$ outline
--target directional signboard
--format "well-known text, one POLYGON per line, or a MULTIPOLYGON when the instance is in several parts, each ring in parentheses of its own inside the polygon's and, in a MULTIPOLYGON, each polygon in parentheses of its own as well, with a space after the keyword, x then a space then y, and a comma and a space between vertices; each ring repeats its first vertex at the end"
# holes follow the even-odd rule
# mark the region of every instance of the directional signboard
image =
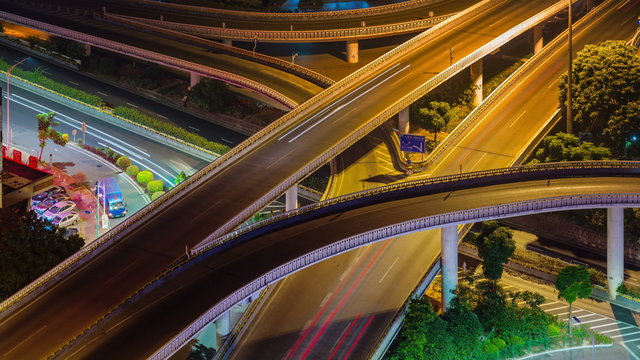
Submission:
POLYGON ((421 153, 425 153, 425 137, 420 135, 400 134, 400 147, 401 151, 421 153))

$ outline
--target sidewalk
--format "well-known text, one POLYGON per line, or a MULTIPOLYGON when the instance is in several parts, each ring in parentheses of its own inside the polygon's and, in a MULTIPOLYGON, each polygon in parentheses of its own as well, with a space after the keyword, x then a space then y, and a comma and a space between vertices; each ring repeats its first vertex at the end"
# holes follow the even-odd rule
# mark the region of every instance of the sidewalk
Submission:
POLYGON ((581 349, 565 350, 560 350, 524 357, 519 359, 536 360, 597 360, 635 360, 621 345, 615 345, 607 348, 596 348, 594 349, 590 347, 581 349))

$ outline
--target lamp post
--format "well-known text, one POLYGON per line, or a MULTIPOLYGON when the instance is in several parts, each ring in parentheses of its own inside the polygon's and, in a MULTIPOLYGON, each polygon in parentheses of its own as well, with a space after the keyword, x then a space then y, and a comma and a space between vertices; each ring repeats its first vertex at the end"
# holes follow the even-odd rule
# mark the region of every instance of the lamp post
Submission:
POLYGON ((567 0, 569 1, 568 10, 568 60, 569 58, 568 66, 567 89, 567 116, 566 131, 568 134, 572 134, 572 69, 572 0, 567 0))
POLYGON ((7 148, 10 149, 12 144, 12 134, 10 124, 10 76, 13 69, 31 57, 28 56, 11 66, 7 72, 6 79, 6 88, 7 92, 6 107, 6 112, 7 134, 7 148))
POLYGON ((296 52, 297 53, 292 53, 291 60, 292 63, 295 63, 295 58, 300 55, 296 52))

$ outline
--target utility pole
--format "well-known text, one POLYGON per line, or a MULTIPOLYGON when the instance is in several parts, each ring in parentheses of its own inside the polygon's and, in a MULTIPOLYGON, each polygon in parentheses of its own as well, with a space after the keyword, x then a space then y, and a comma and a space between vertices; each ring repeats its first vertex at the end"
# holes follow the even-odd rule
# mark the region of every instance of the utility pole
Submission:
POLYGON ((567 89, 567 116, 566 131, 569 135, 573 133, 572 124, 572 0, 567 0, 569 1, 568 10, 568 60, 569 58, 568 66, 567 89))

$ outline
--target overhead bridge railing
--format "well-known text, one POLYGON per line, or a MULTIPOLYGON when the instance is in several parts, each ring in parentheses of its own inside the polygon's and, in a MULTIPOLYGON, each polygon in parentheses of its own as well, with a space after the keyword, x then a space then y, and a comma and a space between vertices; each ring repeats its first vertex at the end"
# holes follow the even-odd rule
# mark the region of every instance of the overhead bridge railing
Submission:
POLYGON ((307 41, 314 42, 363 39, 402 34, 420 31, 436 25, 453 16, 453 14, 449 14, 432 18, 392 24, 339 29, 317 30, 302 30, 280 31, 235 29, 197 25, 121 15, 108 14, 104 16, 153 25, 159 27, 205 37, 220 39, 226 39, 250 41, 258 40, 262 41, 281 42, 307 41))
MULTIPOLYGON (((435 215, 388 226, 365 233, 353 236, 315 250, 279 266, 249 282, 213 306, 205 313, 167 343, 148 359, 156 360, 168 358, 177 351, 202 329, 235 304, 270 284, 283 278, 296 271, 338 254, 376 241, 426 229, 457 223, 463 223, 528 214, 541 211, 608 206, 640 206, 640 194, 594 194, 581 196, 562 196, 511 203, 435 215)), ((527 181, 526 177, 537 178, 556 178, 564 173, 568 177, 591 176, 595 174, 602 176, 640 176, 640 162, 620 161, 593 161, 589 162, 555 163, 533 165, 468 173, 387 186, 344 196, 308 206, 273 217, 240 229, 217 240, 212 244, 195 249, 191 260, 186 259, 156 278, 156 282, 184 264, 216 246, 221 245, 259 228, 283 220, 331 206, 359 199, 375 199, 377 195, 415 188, 484 178, 505 176, 513 182, 513 176, 518 177, 523 181, 527 181)), ((147 289, 141 288, 135 294, 141 294, 147 289)), ((151 281, 146 287, 151 287, 155 281, 151 281)), ((132 295, 128 301, 136 295, 132 295)))
POLYGON ((134 28, 140 31, 147 31, 154 34, 171 38, 176 40, 190 43, 200 47, 204 47, 216 50, 223 53, 257 62, 283 70, 306 79, 320 86, 325 87, 332 85, 335 81, 321 74, 302 66, 274 57, 205 39, 173 30, 171 30, 146 22, 142 22, 140 18, 117 15, 95 13, 94 18, 134 28))
MULTIPOLYGON (((247 19, 298 21, 345 18, 344 19, 383 14, 388 14, 432 5, 445 1, 443 0, 410 0, 387 5, 366 8, 345 10, 318 12, 284 13, 254 12, 212 8, 154 1, 155 0, 127 0, 126 3, 132 3, 137 5, 156 9, 200 15, 221 16, 232 18, 247 19)), ((114 2, 123 2, 115 0, 114 2)))
POLYGON ((0 10, 0 19, 41 30, 56 35, 125 55, 149 61, 216 79, 244 88, 250 89, 267 96, 277 101, 290 108, 297 107, 297 103, 284 95, 264 85, 241 76, 187 61, 128 45, 82 33, 72 30, 49 24, 6 12, 0 10))

